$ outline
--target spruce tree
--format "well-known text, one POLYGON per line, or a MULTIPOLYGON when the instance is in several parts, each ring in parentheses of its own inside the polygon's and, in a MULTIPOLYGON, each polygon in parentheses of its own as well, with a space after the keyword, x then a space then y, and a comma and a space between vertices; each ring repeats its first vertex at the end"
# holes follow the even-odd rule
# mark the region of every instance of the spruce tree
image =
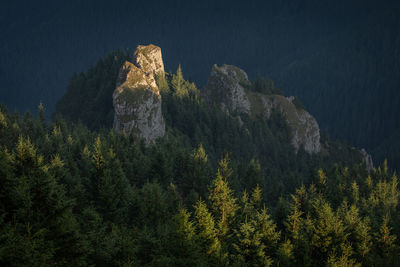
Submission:
POLYGON ((181 98, 188 95, 188 92, 184 85, 184 80, 181 68, 181 65, 179 64, 178 68, 175 75, 173 75, 171 83, 174 90, 174 94, 179 98, 181 98))
POLYGON ((197 202, 195 208, 195 218, 197 233, 200 243, 202 251, 213 258, 215 260, 219 259, 221 251, 221 243, 217 236, 217 230, 215 226, 215 222, 213 216, 209 211, 205 203, 201 200, 197 202))
POLYGON ((229 164, 229 160, 228 156, 226 156, 220 160, 218 169, 217 176, 212 183, 210 188, 209 199, 213 213, 217 219, 218 229, 218 236, 221 241, 229 230, 229 226, 231 223, 237 209, 236 200, 231 189, 230 189, 228 184, 228 180, 232 173, 232 169, 230 169, 229 164))

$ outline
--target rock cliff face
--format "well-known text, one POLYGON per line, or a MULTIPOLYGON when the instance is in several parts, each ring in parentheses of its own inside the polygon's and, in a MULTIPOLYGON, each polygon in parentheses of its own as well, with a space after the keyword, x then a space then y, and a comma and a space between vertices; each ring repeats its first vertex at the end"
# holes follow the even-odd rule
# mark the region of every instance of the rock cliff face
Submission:
POLYGON ((214 65, 204 91, 204 99, 209 102, 214 102, 219 103, 221 108, 226 111, 232 113, 236 112, 250 114, 250 102, 245 92, 244 86, 250 85, 247 74, 242 70, 234 66, 228 65, 223 65, 220 67, 214 65))
MULTIPOLYGON (((283 114, 292 132, 292 145, 298 150, 302 145, 308 153, 316 153, 320 151, 320 132, 318 123, 313 116, 303 109, 298 109, 292 102, 294 98, 292 97, 287 98, 280 95, 265 95, 254 93, 248 93, 251 95, 252 103, 257 106, 257 101, 262 101, 262 112, 268 120, 273 110, 275 110, 283 114)), ((254 108, 254 113, 261 112, 254 108)))
POLYGON ((320 142, 320 133, 318 124, 314 118, 306 111, 302 109, 298 109, 292 102, 294 98, 292 97, 287 98, 280 95, 266 95, 250 91, 246 89, 250 84, 246 73, 242 70, 234 66, 226 65, 219 67, 214 65, 208 82, 203 91, 203 96, 206 101, 217 103, 223 109, 232 115, 235 114, 245 113, 251 116, 262 115, 267 119, 269 119, 273 110, 277 111, 283 114, 292 132, 292 143, 297 151, 302 145, 306 151, 310 153, 318 153, 321 147, 320 142))
POLYGON ((165 125, 161 108, 161 96, 155 80, 155 75, 164 75, 164 65, 162 59, 161 49, 153 45, 143 46, 139 45, 135 51, 131 60, 124 63, 120 70, 117 81, 115 90, 113 94, 113 102, 115 114, 114 117, 114 129, 119 132, 131 133, 131 132, 144 139, 146 143, 150 143, 157 138, 165 135, 165 125))
POLYGON ((366 166, 366 169, 369 173, 374 167, 371 155, 367 153, 367 152, 364 148, 360 150, 365 162, 366 166))

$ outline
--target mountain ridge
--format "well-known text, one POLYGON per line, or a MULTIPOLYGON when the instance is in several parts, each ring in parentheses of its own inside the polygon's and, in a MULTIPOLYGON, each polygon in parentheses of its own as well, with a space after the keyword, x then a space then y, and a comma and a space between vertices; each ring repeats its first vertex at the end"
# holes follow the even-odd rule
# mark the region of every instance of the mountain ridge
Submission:
MULTIPOLYGON (((269 119, 273 109, 285 117, 293 136, 291 142, 297 152, 301 145, 310 154, 320 152, 320 134, 318 124, 311 114, 305 110, 296 107, 292 102, 294 97, 286 97, 272 94, 268 95, 249 91, 252 85, 245 71, 235 66, 225 64, 220 67, 214 64, 207 84, 201 91, 201 97, 204 102, 216 104, 229 115, 237 116, 243 122, 243 114, 253 118, 258 115, 263 116, 265 120, 269 119)), ((165 134, 165 126, 163 117, 161 113, 162 98, 155 80, 156 75, 164 76, 164 65, 160 48, 154 45, 139 45, 133 54, 131 62, 126 61, 120 70, 113 95, 114 112, 114 129, 119 132, 133 132, 138 136, 145 139, 146 143, 151 142, 165 134)))

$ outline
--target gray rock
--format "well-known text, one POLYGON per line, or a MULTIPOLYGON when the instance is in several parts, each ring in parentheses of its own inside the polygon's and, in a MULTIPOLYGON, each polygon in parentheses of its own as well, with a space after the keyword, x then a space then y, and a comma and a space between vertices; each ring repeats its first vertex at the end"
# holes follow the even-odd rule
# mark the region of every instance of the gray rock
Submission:
POLYGON ((366 168, 366 169, 369 173, 374 167, 372 159, 372 157, 369 153, 368 155, 367 151, 363 148, 360 150, 365 162, 366 168))
POLYGON ((147 46, 138 46, 131 61, 126 61, 120 70, 117 81, 115 90, 113 94, 113 102, 115 114, 114 117, 114 129, 119 132, 129 133, 133 133, 139 137, 144 139, 147 144, 160 137, 163 137, 165 133, 165 124, 162 114, 160 93, 155 80, 155 75, 164 75, 164 67, 160 48, 153 45, 147 46))
POLYGON ((310 154, 319 152, 321 148, 320 141, 320 132, 318 124, 314 117, 306 111, 302 109, 298 109, 293 103, 294 97, 286 97, 279 95, 265 95, 260 93, 252 92, 246 89, 251 85, 245 72, 238 67, 227 65, 218 66, 214 65, 207 83, 203 91, 203 98, 208 102, 212 102, 216 103, 225 111, 229 114, 238 113, 236 114, 245 113, 251 116, 262 115, 267 119, 269 119, 273 110, 277 111, 283 114, 291 130, 293 137, 291 142, 297 152, 301 145, 310 154))
POLYGON ((230 113, 245 113, 250 114, 250 102, 245 92, 244 86, 250 84, 248 80, 247 75, 244 71, 234 66, 228 65, 223 65, 220 67, 214 65, 207 83, 203 91, 204 93, 204 98, 209 102, 217 102, 223 110, 227 110, 230 113))
MULTIPOLYGON (((294 96, 288 97, 284 97, 280 95, 272 95, 254 94, 251 99, 260 98, 263 105, 263 111, 266 118, 269 119, 273 110, 277 111, 283 114, 292 132, 292 145, 295 147, 296 151, 302 146, 310 154, 319 152, 321 148, 320 141, 320 132, 318 123, 313 116, 303 109, 299 109, 291 102, 294 100, 294 96)), ((253 105, 257 105, 256 100, 253 105)), ((253 109, 256 113, 257 109, 253 109)))

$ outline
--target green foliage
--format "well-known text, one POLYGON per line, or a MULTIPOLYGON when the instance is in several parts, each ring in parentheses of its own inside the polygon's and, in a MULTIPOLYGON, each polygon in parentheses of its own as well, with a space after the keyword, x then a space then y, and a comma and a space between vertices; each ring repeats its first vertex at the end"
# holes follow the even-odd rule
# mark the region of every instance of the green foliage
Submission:
POLYGON ((215 224, 214 218, 209 211, 206 205, 203 201, 199 201, 195 207, 195 214, 196 226, 198 230, 198 236, 202 250, 209 255, 213 257, 218 258, 221 248, 221 244, 217 236, 217 230, 215 224))
POLYGON ((55 114, 61 114, 67 119, 74 122, 81 122, 93 129, 99 129, 103 127, 111 127, 113 122, 114 115, 113 112, 112 95, 116 85, 117 76, 122 65, 128 58, 128 52, 123 50, 117 50, 100 59, 95 66, 90 68, 86 73, 75 74, 70 78, 65 95, 57 102, 55 114))
POLYGON ((81 125, 69 124, 60 119, 49 125, 28 115, 23 118, 3 112, 7 125, 2 131, 9 140, 1 139, 0 162, 0 262, 4 265, 105 265, 109 266, 132 265, 144 266, 165 265, 193 266, 228 265, 238 266, 291 265, 353 265, 380 266, 395 265, 399 258, 398 236, 400 232, 398 206, 400 195, 397 176, 384 164, 368 173, 362 164, 356 164, 352 167, 321 167, 303 174, 309 182, 293 191, 283 191, 278 205, 268 196, 264 201, 265 191, 257 183, 248 194, 244 183, 238 183, 239 191, 231 188, 236 178, 243 182, 254 177, 266 184, 260 161, 250 159, 246 165, 225 156, 219 160, 219 164, 213 163, 214 153, 207 153, 202 144, 191 150, 181 145, 173 137, 146 147, 131 136, 118 135, 113 132, 92 132, 81 125), (42 129, 43 135, 36 135, 36 129, 42 129), (213 180, 212 171, 218 173, 213 180))
POLYGON ((6 118, 2 112, 0 110, 0 123, 1 127, 5 128, 7 127, 7 123, 6 118))
MULTIPOLYGON (((180 64, 176 74, 157 75, 156 80, 162 95, 162 110, 167 128, 167 134, 172 143, 177 142, 186 150, 192 150, 202 144, 203 148, 208 152, 209 156, 206 170, 211 166, 215 166, 222 155, 227 151, 231 153, 233 163, 238 166, 240 175, 235 175, 230 182, 233 189, 240 191, 243 184, 249 192, 258 184, 263 188, 265 198, 276 202, 280 195, 288 190, 292 192, 296 187, 308 182, 305 175, 315 166, 327 166, 334 161, 341 165, 362 160, 358 152, 340 144, 336 144, 325 139, 323 154, 311 158, 303 150, 296 155, 291 144, 291 133, 283 116, 274 112, 266 123, 264 118, 256 116, 250 118, 244 115, 241 117, 244 124, 243 128, 236 118, 228 115, 217 107, 204 103, 200 97, 200 92, 194 84, 184 79, 180 64), (250 164, 246 177, 243 170, 245 166, 251 159, 257 160, 250 164), (279 180, 291 181, 284 184, 279 180), (291 165, 290 171, 286 166, 291 165)), ((87 74, 75 75, 65 96, 59 101, 57 114, 62 114, 69 120, 82 122, 92 129, 111 126, 113 118, 112 93, 115 88, 116 77, 123 61, 128 57, 125 51, 118 51, 99 61, 96 67, 90 69, 87 74)), ((193 160, 185 160, 181 162, 179 171, 173 172, 170 158, 154 149, 158 157, 152 164, 153 172, 150 176, 150 180, 154 179, 165 184, 173 181, 185 191, 185 196, 190 193, 193 205, 199 197, 206 198, 206 188, 211 179, 208 170, 200 174, 193 166, 193 160), (159 177, 169 177, 162 181, 159 177)), ((254 86, 269 88, 272 94, 279 93, 270 80, 261 78, 254 82, 254 86)), ((125 97, 134 97, 136 100, 145 96, 146 90, 139 90, 137 95, 132 95, 127 91, 125 97)), ((43 129, 37 129, 37 135, 44 135, 43 129)), ((126 118, 120 118, 128 120, 135 119, 133 115, 126 118)), ((141 175, 143 179, 143 166, 139 166, 141 175)), ((181 158, 182 150, 176 156, 181 158)), ((135 179, 139 176, 134 174, 135 179)))
POLYGON ((243 186, 249 191, 253 190, 256 186, 263 185, 264 181, 264 179, 259 161, 255 160, 256 159, 251 159, 250 163, 245 175, 245 182, 243 186))
POLYGON ((68 262, 78 264, 84 263, 83 253, 85 253, 83 244, 78 234, 79 229, 75 218, 72 213, 73 201, 66 195, 63 187, 49 171, 49 167, 30 140, 20 136, 14 150, 10 153, 5 150, 1 152, 1 162, 11 167, 3 169, 2 188, 1 196, 3 201, 1 213, 1 249, 0 258, 2 263, 6 265, 19 265, 23 264, 36 265, 44 265, 48 264, 63 265, 68 262))
POLYGON ((164 93, 168 93, 169 91, 169 86, 164 73, 161 73, 156 75, 156 82, 158 87, 160 91, 160 92, 164 93))
POLYGON ((274 81, 269 78, 262 78, 261 76, 257 76, 256 80, 255 80, 249 88, 252 91, 268 95, 273 95, 271 94, 278 95, 283 95, 282 89, 275 87, 274 81))
MULTIPOLYGON (((193 97, 198 98, 199 94, 198 90, 194 84, 187 81, 183 78, 182 69, 180 63, 179 65, 175 75, 174 73, 170 78, 170 87, 173 93, 173 96, 179 99, 190 97, 193 97)), ((167 86, 164 81, 161 80, 160 83, 165 89, 167 86)), ((167 90, 160 90, 165 93, 169 91, 167 90)))
POLYGON ((186 94, 188 93, 183 86, 184 81, 182 72, 180 63, 179 65, 175 75, 173 75, 171 82, 172 87, 177 97, 181 98, 188 95, 186 94))
POLYGON ((305 266, 328 265, 394 265, 399 259, 399 246, 397 237, 400 233, 398 206, 400 195, 397 176, 386 164, 367 172, 357 151, 341 144, 323 140, 326 152, 312 156, 301 150, 296 154, 290 143, 291 137, 284 119, 277 113, 273 113, 267 122, 261 118, 243 117, 243 125, 216 107, 202 102, 196 87, 183 79, 180 69, 176 74, 166 74, 165 80, 158 78, 159 85, 163 83, 163 112, 167 125, 167 138, 147 146, 131 135, 121 135, 109 130, 93 131, 80 124, 70 123, 58 115, 48 124, 41 114, 36 120, 29 112, 20 117, 1 108, 0 124, 0 262, 4 265, 27 265, 176 266, 225 266, 296 265, 305 266))
POLYGON ((212 182, 210 189, 209 198, 214 216, 217 219, 218 237, 221 241, 229 231, 229 226, 232 222, 231 221, 234 216, 237 209, 236 201, 231 190, 228 185, 228 180, 232 174, 232 171, 229 167, 229 158, 226 156, 220 161, 217 176, 212 182))

